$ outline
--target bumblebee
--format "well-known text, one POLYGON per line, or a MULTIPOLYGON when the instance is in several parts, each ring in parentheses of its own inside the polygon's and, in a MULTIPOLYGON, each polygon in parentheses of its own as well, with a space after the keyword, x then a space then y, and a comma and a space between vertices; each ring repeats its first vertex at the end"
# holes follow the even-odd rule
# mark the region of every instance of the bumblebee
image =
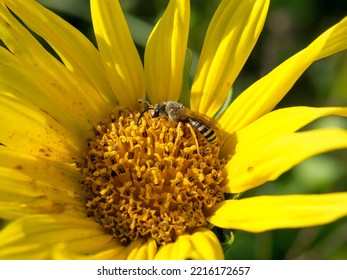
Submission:
POLYGON ((187 123, 196 129, 200 133, 211 143, 217 143, 217 136, 216 132, 219 128, 218 123, 213 120, 207 116, 193 111, 187 108, 180 103, 173 101, 168 101, 159 103, 155 105, 151 104, 147 101, 140 99, 138 103, 145 103, 149 106, 139 115, 138 124, 144 113, 150 110, 153 110, 150 114, 151 118, 162 117, 160 116, 166 117, 170 120, 178 122, 187 123))

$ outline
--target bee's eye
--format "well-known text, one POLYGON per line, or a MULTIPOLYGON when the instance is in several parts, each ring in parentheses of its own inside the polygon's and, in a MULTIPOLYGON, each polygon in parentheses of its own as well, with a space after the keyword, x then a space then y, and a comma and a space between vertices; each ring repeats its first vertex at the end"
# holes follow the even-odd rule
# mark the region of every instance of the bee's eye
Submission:
POLYGON ((165 114, 165 107, 164 105, 160 103, 161 104, 158 104, 154 107, 152 112, 151 115, 152 118, 158 117, 164 114, 165 114))
POLYGON ((159 116, 159 112, 158 108, 156 108, 152 111, 151 116, 153 118, 158 117, 159 116))

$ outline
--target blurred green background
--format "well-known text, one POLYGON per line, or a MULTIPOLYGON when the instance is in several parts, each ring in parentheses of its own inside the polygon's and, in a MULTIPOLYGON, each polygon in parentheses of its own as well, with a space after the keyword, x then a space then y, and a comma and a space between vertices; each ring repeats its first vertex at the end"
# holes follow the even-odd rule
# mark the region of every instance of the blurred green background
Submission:
MULTIPOLYGON (((255 81, 280 63, 306 46, 324 31, 347 15, 347 1, 335 0, 278 0, 271 3, 268 17, 258 43, 233 87, 235 97, 255 81)), ((259 234, 252 234, 239 231, 235 232, 235 243, 225 251, 228 259, 347 259, 347 217, 328 225, 301 229, 276 230, 259 234)), ((244 195, 248 196, 267 194, 274 195, 347 191, 347 151, 338 151, 317 156, 305 161, 280 177, 277 181, 266 184, 244 195)), ((309 68, 278 106, 283 107, 304 105, 309 106, 347 106, 347 51, 317 62, 309 68)), ((140 54, 143 54, 145 44, 149 33, 169 1, 163 0, 120 0, 122 6, 140 54)), ((68 21, 95 42, 89 10, 89 0, 38 0, 43 4, 68 21)), ((193 70, 199 54, 209 22, 220 1, 214 0, 207 1, 191 0, 191 23, 188 47, 193 51, 193 70)), ((306 128, 310 129, 328 126, 338 126, 347 129, 347 120, 337 117, 329 117, 317 121, 306 128)))

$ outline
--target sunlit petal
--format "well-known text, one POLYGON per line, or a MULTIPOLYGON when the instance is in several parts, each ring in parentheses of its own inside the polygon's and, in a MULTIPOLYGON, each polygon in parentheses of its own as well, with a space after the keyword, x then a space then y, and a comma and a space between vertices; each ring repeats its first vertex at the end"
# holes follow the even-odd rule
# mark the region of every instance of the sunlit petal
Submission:
POLYGON ((0 218, 10 220, 26 215, 38 213, 59 213, 63 212, 70 215, 85 216, 85 207, 79 198, 82 196, 80 185, 78 180, 79 174, 67 165, 56 163, 46 159, 40 158, 30 155, 12 151, 5 147, 0 145, 0 218))
POLYGON ((169 100, 177 100, 181 92, 183 76, 184 61, 185 59, 189 27, 189 18, 190 14, 189 1, 185 0, 171 0, 164 14, 153 30, 147 42, 144 61, 147 87, 147 93, 152 103, 156 103, 169 100))
POLYGON ((242 192, 260 185, 268 181, 275 180, 283 173, 307 158, 318 154, 337 149, 347 148, 347 131, 340 129, 318 129, 307 132, 303 132, 280 135, 271 139, 259 140, 248 147, 244 148, 237 152, 227 164, 224 169, 227 182, 226 191, 234 193, 242 192))
POLYGON ((100 54, 102 58, 109 82, 112 86, 113 92, 119 101, 121 105, 134 109, 136 108, 138 99, 145 97, 145 78, 141 60, 134 44, 126 21, 118 0, 106 0, 102 1, 96 0, 91 0, 91 7, 94 30, 96 37, 100 54))
POLYGON ((270 140, 275 137, 297 131, 299 129, 319 118, 332 115, 347 116, 347 108, 343 107, 331 107, 323 108, 305 107, 293 107, 285 108, 273 111, 261 117, 245 127, 231 137, 228 134, 225 138, 225 143, 223 147, 223 154, 227 156, 239 151, 243 149, 247 149, 259 141, 265 142, 270 140))
MULTIPOLYGON (((75 103, 65 100, 70 98, 63 93, 59 98, 62 102, 57 100, 59 90, 53 85, 45 82, 41 71, 40 73, 30 71, 16 61, 15 57, 3 48, 0 48, 0 94, 2 95, 1 99, 6 97, 3 95, 12 95, 18 97, 22 102, 25 101, 38 108, 42 108, 42 114, 48 114, 63 126, 67 130, 79 137, 84 138, 88 138, 86 130, 90 127, 90 123, 87 121, 87 116, 83 110, 75 103), (72 105, 74 110, 67 110, 71 108, 72 105)), ((16 115, 11 117, 16 119, 16 115)))
POLYGON ((195 232, 191 235, 187 234, 179 236, 174 243, 170 243, 160 247, 155 259, 172 259, 176 260, 189 259, 224 259, 222 248, 217 238, 214 233, 209 230, 205 228, 200 228, 195 232))
MULTIPOLYGON (((2 48, 0 54, 1 55, 0 64, 6 65, 7 69, 1 68, 2 71, 9 70, 7 74, 1 72, 4 82, 0 84, 1 92, 11 91, 11 93, 20 96, 20 91, 26 89, 16 79, 13 83, 13 79, 22 77, 26 80, 31 79, 31 87, 35 86, 41 89, 38 96, 41 96, 41 90, 66 111, 69 116, 80 122, 80 126, 86 126, 91 119, 100 120, 105 115, 103 108, 108 108, 109 105, 98 91, 76 73, 70 71, 44 48, 32 35, 7 9, 2 3, 0 6, 0 29, 1 39, 11 53, 2 48), (18 72, 15 65, 18 64, 18 72)), ((36 94, 32 94, 32 100, 37 99, 36 94)))
POLYGON ((291 88, 304 71, 315 61, 328 54, 340 51, 347 48, 347 32, 343 32, 347 27, 347 17, 329 29, 320 36, 306 48, 293 56, 280 65, 264 77, 256 82, 241 94, 229 107, 222 115, 219 119, 219 122, 226 131, 231 134, 235 131, 239 130, 263 115, 272 110, 291 88))
POLYGON ((243 230, 251 232, 260 232, 274 229, 287 228, 296 228, 320 225, 332 222, 346 215, 347 215, 347 193, 330 193, 332 194, 312 195, 293 195, 271 196, 265 196, 255 197, 237 200, 231 200, 225 201, 216 206, 215 210, 208 219, 211 224, 224 228, 243 230))
POLYGON ((157 245, 155 241, 153 239, 149 238, 150 239, 138 239, 130 244, 128 249, 127 247, 127 257, 125 257, 129 260, 149 260, 153 259, 157 251, 157 245))
POLYGON ((116 241, 114 239, 111 235, 100 235, 102 236, 90 237, 76 240, 73 242, 68 243, 64 242, 60 242, 55 246, 52 249, 51 255, 53 260, 72 260, 76 259, 81 260, 106 260, 104 259, 120 260, 125 259, 125 254, 126 248, 116 241), (81 253, 81 248, 91 246, 87 243, 93 243, 93 247, 89 248, 92 249, 87 253, 81 253), (101 246, 102 250, 98 250, 101 246))
POLYGON ((139 238, 128 245, 126 250, 127 254, 126 259, 131 260, 140 260, 153 259, 155 255, 157 250, 157 246, 154 240, 152 239, 139 238))
POLYGON ((74 249, 76 254, 82 254, 87 255, 93 252, 99 251, 103 246, 112 236, 105 236, 100 225, 91 220, 84 218, 70 217, 66 215, 56 215, 52 216, 44 215, 33 215, 31 216, 26 216, 11 223, 0 232, 0 259, 43 259, 52 258, 52 249, 58 243, 75 244, 74 249), (88 238, 91 241, 94 237, 99 242, 88 242, 88 238), (79 243, 77 242, 84 240, 84 242, 79 243), (76 246, 79 244, 83 246, 76 246))
POLYGON ((229 90, 243 66, 254 46, 262 29, 270 2, 266 0, 256 1, 237 1, 223 0, 219 6, 209 26, 204 43, 192 88, 191 97, 191 106, 193 110, 203 112, 211 117, 214 115, 223 103, 229 90))
POLYGON ((196 250, 199 251, 203 259, 207 260, 209 259, 213 260, 224 259, 224 256, 222 248, 220 242, 216 236, 213 232, 205 228, 200 228, 193 234, 191 238, 195 245, 196 250))
POLYGON ((88 39, 80 32, 61 18, 35 1, 31 0, 26 0, 25 5, 21 2, 17 0, 4 0, 4 2, 26 25, 50 44, 60 57, 67 68, 89 82, 105 96, 105 103, 114 100, 114 96, 112 95, 110 86, 105 77, 105 72, 98 51, 88 39))
POLYGON ((2 113, 0 120, 0 143, 4 144, 11 149, 15 151, 27 153, 36 156, 46 158, 60 162, 71 162, 78 157, 84 146, 83 139, 78 139, 77 135, 73 135, 63 127, 60 123, 40 109, 30 106, 11 96, 0 95, 0 110, 2 113))

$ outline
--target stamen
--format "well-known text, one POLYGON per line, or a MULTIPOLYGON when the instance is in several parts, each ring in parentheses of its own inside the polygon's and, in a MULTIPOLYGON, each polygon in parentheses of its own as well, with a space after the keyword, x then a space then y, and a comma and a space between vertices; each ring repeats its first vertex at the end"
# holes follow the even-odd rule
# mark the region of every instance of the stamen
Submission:
POLYGON ((108 230, 124 245, 141 237, 152 238, 159 244, 173 242, 180 234, 189 233, 199 227, 203 227, 207 225, 206 217, 210 208, 219 202, 223 200, 222 171, 224 160, 219 158, 221 142, 217 139, 216 143, 211 143, 204 135, 189 124, 178 123, 164 118, 151 118, 149 113, 133 113, 121 109, 111 114, 109 122, 100 123, 94 126, 94 137, 88 140, 89 150, 82 165, 81 171, 83 176, 82 184, 85 192, 85 202, 88 216, 93 217, 108 230), (141 116, 141 122, 137 121, 141 116))

